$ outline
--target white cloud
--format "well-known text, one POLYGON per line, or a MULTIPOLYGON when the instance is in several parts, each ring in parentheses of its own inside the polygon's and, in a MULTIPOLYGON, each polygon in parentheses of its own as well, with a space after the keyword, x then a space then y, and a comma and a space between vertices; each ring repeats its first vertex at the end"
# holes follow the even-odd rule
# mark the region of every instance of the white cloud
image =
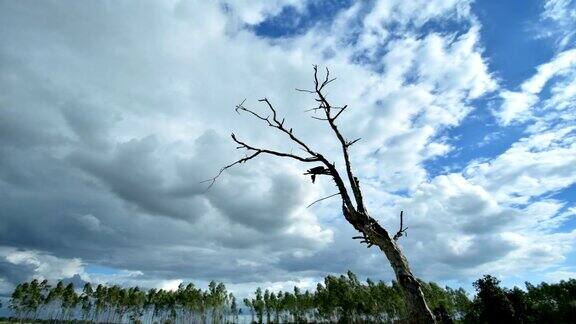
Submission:
POLYGON ((538 102, 538 96, 530 93, 507 91, 500 92, 500 96, 503 100, 503 103, 500 109, 497 113, 498 118, 502 124, 507 125, 515 120, 522 121, 526 120, 530 116, 529 111, 532 106, 538 102))
POLYGON ((53 281, 72 277, 77 274, 85 275, 83 263, 80 259, 76 258, 69 259, 56 257, 51 255, 32 250, 18 250, 5 247, 0 248, 0 257, 12 264, 31 268, 33 277, 41 280, 45 279, 53 281))
POLYGON ((544 26, 542 31, 540 31, 542 37, 556 37, 559 48, 565 48, 573 44, 574 38, 576 34, 576 1, 572 0, 546 0, 544 3, 544 10, 541 17, 544 22, 551 22, 550 26, 544 26))
POLYGON ((537 67, 537 72, 530 78, 522 83, 519 92, 504 90, 499 94, 503 100, 502 106, 495 113, 499 120, 504 125, 508 125, 516 121, 522 122, 535 117, 533 113, 534 106, 541 100, 538 96, 542 91, 547 83, 554 77, 567 77, 567 83, 562 83, 554 87, 552 99, 549 99, 547 106, 556 109, 565 107, 573 96, 572 83, 574 72, 576 69, 576 49, 570 49, 560 53, 550 61, 537 67))
MULTIPOLYGON (((498 191, 485 184, 475 183, 475 178, 467 178, 460 174, 454 173, 435 177, 431 182, 422 184, 411 197, 396 199, 399 208, 405 211, 404 223, 408 228, 408 236, 401 239, 401 244, 409 254, 417 272, 427 276, 448 280, 468 278, 476 278, 486 273, 494 273, 505 276, 512 276, 531 271, 546 271, 562 265, 568 253, 572 251, 576 231, 561 233, 556 232, 567 220, 575 216, 574 211, 568 210, 560 213, 565 203, 553 200, 542 200, 530 203, 523 207, 512 204, 513 199, 500 199, 498 191)), ((383 207, 387 215, 383 221, 390 228, 396 228, 398 220, 393 209, 383 207)), ((494 183, 503 182, 499 178, 494 183)))
POLYGON ((277 15, 285 8, 289 6, 301 12, 305 9, 305 6, 308 1, 304 0, 275 0, 269 1, 247 0, 234 0, 230 1, 221 1, 231 8, 240 18, 244 22, 251 25, 255 25, 262 22, 268 17, 277 15))
POLYGON ((511 146, 507 151, 490 161, 473 163, 466 168, 465 173, 473 182, 481 185, 494 194, 500 202, 505 202, 511 204, 518 203, 523 204, 528 202, 530 198, 563 189, 576 182, 576 170, 573 166, 576 162, 576 137, 574 133, 574 127, 561 127, 523 138, 511 146))
POLYGON ((470 5, 471 1, 451 0, 446 1, 438 0, 432 1, 380 1, 375 3, 374 7, 365 18, 362 23, 361 45, 367 49, 383 44, 388 38, 390 34, 390 25, 398 24, 401 33, 414 27, 420 27, 427 22, 432 20, 451 19, 470 19, 470 5))
POLYGON ((468 102, 495 89, 496 83, 487 70, 478 42, 478 28, 474 27, 458 37, 431 34, 420 39, 410 36, 391 41, 387 47, 389 51, 382 56, 383 67, 386 72, 374 86, 373 92, 375 105, 366 112, 371 117, 359 116, 350 122, 362 125, 355 136, 362 137, 361 153, 359 166, 366 177, 376 177, 392 190, 412 189, 426 178, 426 172, 421 164, 425 160, 448 152, 450 148, 443 140, 436 137, 442 129, 458 124, 472 109, 468 102))
POLYGON ((161 289, 172 291, 173 291, 177 290, 179 286, 183 281, 180 279, 173 279, 175 280, 170 280, 162 281, 158 288, 161 289))
POLYGON ((546 278, 550 281, 557 282, 561 280, 567 280, 572 278, 576 278, 576 272, 573 268, 567 267, 562 267, 557 270, 549 272, 546 274, 546 278))

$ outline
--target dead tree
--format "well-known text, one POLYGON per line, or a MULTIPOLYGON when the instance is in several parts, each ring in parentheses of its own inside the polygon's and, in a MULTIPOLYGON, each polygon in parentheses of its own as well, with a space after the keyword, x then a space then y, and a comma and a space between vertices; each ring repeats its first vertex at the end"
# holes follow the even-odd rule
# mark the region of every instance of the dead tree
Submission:
POLYGON ((344 175, 337 169, 335 163, 331 162, 328 158, 295 135, 292 129, 285 126, 284 119, 278 116, 277 111, 267 98, 259 99, 269 111, 268 115, 261 114, 244 106, 244 101, 235 108, 237 113, 246 113, 282 133, 303 150, 304 154, 302 155, 253 146, 238 138, 235 134, 231 135, 233 141, 238 145, 237 149, 246 150, 246 156, 222 168, 214 178, 208 180, 210 188, 225 170, 265 154, 297 160, 306 163, 319 164, 304 173, 311 176, 313 183, 318 175, 327 175, 331 177, 338 189, 338 193, 322 199, 318 201, 337 195, 341 196, 343 217, 362 235, 353 238, 359 239, 369 247, 376 246, 384 253, 395 273, 398 284, 402 288, 405 301, 408 311, 408 323, 434 323, 435 319, 426 302, 419 283, 413 274, 405 257, 396 241, 405 234, 406 228, 403 228, 403 216, 401 212, 401 222, 400 229, 393 237, 373 218, 369 214, 364 204, 359 179, 354 175, 350 160, 349 148, 360 139, 349 141, 343 136, 336 123, 338 118, 349 106, 338 107, 332 106, 327 99, 324 92, 325 87, 336 79, 331 77, 328 68, 323 79, 319 79, 318 67, 314 65, 314 90, 295 89, 314 95, 318 106, 310 110, 322 113, 322 117, 312 116, 312 117, 326 122, 332 130, 340 144, 344 162, 344 175), (351 194, 346 186, 346 181, 351 189, 351 194))

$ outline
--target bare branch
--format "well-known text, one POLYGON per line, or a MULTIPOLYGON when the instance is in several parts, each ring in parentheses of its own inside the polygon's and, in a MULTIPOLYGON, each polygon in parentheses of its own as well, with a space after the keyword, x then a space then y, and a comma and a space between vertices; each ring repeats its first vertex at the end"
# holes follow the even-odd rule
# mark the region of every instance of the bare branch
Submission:
POLYGON ((317 75, 318 71, 318 67, 317 65, 313 65, 314 73, 314 78, 315 88, 317 91, 319 83, 317 75))
POLYGON ((314 78, 316 94, 321 107, 323 107, 327 121, 341 144, 347 176, 355 199, 357 208, 360 213, 365 212, 365 209, 358 183, 352 172, 351 164, 348 152, 348 147, 353 144, 350 144, 346 141, 335 123, 335 118, 341 114, 348 106, 345 106, 339 111, 335 117, 332 117, 331 112, 332 107, 322 92, 322 88, 329 80, 329 70, 327 69, 325 80, 320 86, 318 85, 317 66, 314 66, 314 78))
POLYGON ((346 147, 349 147, 357 142, 361 140, 361 138, 358 138, 354 140, 346 143, 346 147))
POLYGON ((239 110, 244 110, 243 107, 244 102, 245 104, 246 99, 247 98, 243 99, 241 103, 237 105, 236 104, 235 110, 237 114, 240 114, 239 110))
POLYGON ((248 108, 246 108, 243 104, 245 100, 240 104, 236 106, 236 111, 238 112, 242 111, 246 112, 259 119, 266 122, 268 126, 275 128, 279 130, 288 135, 290 139, 300 145, 306 152, 312 156, 316 156, 319 154, 314 151, 301 140, 294 135, 292 129, 286 129, 284 126, 284 118, 280 122, 277 117, 277 112, 271 103, 267 98, 264 98, 257 101, 264 102, 270 110, 272 114, 272 120, 270 120, 270 116, 265 117, 248 108))
POLYGON ((312 108, 305 110, 304 111, 304 112, 308 112, 313 111, 315 112, 319 110, 323 110, 323 107, 319 106, 319 107, 312 108))
POLYGON ((231 134, 233 141, 240 145, 235 148, 238 149, 245 149, 248 151, 253 151, 253 153, 242 158, 236 161, 221 168, 217 174, 217 175, 212 178, 200 182, 203 183, 210 182, 210 183, 206 190, 207 191, 213 186, 217 179, 221 176, 223 172, 232 167, 238 164, 244 163, 256 157, 262 153, 281 157, 285 157, 294 159, 303 162, 322 162, 320 158, 314 157, 310 157, 306 158, 291 153, 287 153, 266 149, 257 148, 250 145, 236 138, 235 134, 231 134))
POLYGON ((405 228, 403 228, 403 211, 401 211, 400 214, 400 226, 398 232, 394 235, 393 239, 396 241, 397 240, 401 237, 408 234, 406 234, 407 227, 405 228))
POLYGON ((341 109, 332 119, 333 121, 337 119, 335 118, 339 118, 338 117, 348 106, 349 105, 345 105, 345 106, 341 108, 341 109))
POLYGON ((324 87, 325 86, 336 80, 338 78, 334 77, 336 78, 333 78, 324 83, 324 87))
POLYGON ((250 151, 254 151, 282 157, 286 157, 301 161, 302 162, 317 162, 322 161, 316 157, 309 157, 307 158, 292 154, 288 153, 281 152, 268 149, 257 148, 238 140, 233 133, 231 136, 233 140, 240 145, 238 148, 243 148, 250 151))
POLYGON ((238 164, 244 163, 254 158, 263 152, 259 151, 256 151, 251 155, 245 157, 225 166, 221 168, 217 174, 217 175, 212 178, 202 181, 200 182, 203 183, 210 182, 210 183, 206 189, 205 192, 209 190, 214 184, 218 178, 222 175, 223 172, 232 167, 238 164))
POLYGON ((368 248, 372 247, 375 243, 371 240, 369 238, 365 233, 362 233, 362 236, 355 236, 351 238, 354 239, 359 239, 361 244, 366 243, 368 248))
POLYGON ((326 68, 326 72, 325 79, 320 86, 319 90, 320 89, 321 90, 327 85, 337 79, 335 78, 329 79, 330 72, 327 66, 326 68))
POLYGON ((313 202, 306 207, 307 208, 308 208, 315 204, 319 202, 330 198, 335 196, 340 195, 340 192, 337 192, 337 193, 324 197, 313 202))
POLYGON ((236 106, 235 110, 239 115, 241 110, 248 113, 261 120, 266 122, 269 126, 274 127, 274 125, 270 122, 269 117, 270 116, 264 117, 257 113, 252 110, 247 108, 244 106, 243 105, 245 101, 245 98, 240 104, 236 106))
POLYGON ((315 94, 315 91, 303 89, 295 88, 296 91, 309 93, 314 94, 315 94))
POLYGON ((257 100, 260 102, 265 102, 270 110, 272 111, 273 115, 273 121, 278 125, 280 124, 277 119, 277 113, 275 109, 268 99, 266 98, 265 98, 257 100))

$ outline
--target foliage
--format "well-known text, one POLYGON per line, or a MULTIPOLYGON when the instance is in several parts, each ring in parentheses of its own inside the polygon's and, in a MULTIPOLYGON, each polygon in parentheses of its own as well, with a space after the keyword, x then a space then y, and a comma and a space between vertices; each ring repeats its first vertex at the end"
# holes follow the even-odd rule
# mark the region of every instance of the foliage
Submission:
MULTIPOLYGON (((81 290, 76 290, 72 284, 65 285, 62 281, 51 287, 46 280, 41 282, 35 279, 18 285, 11 296, 10 307, 17 318, 40 322, 42 320, 61 321, 80 320, 84 322, 129 323, 237 323, 242 312, 234 295, 227 292, 225 284, 212 281, 205 292, 193 284, 182 284, 174 291, 159 289, 143 290, 137 287, 126 287, 85 284, 81 290)), ((403 322, 407 317, 402 291, 396 282, 373 281, 369 279, 362 283, 355 274, 350 271, 345 275, 336 276, 330 275, 312 291, 302 291, 298 286, 287 292, 256 289, 251 297, 243 300, 253 323, 304 323, 317 322, 364 323, 375 322, 382 323, 403 322)), ((443 288, 433 282, 419 281, 425 296, 439 323, 573 323, 576 316, 576 280, 572 279, 554 284, 542 283, 536 286, 526 282, 526 290, 515 287, 511 289, 502 288, 497 278, 487 275, 473 283, 477 293, 471 301, 464 289, 443 288)))
POLYGON ((237 322, 238 310, 235 297, 228 293, 223 283, 210 282, 207 291, 202 291, 191 283, 186 285, 182 284, 174 291, 152 289, 145 291, 137 287, 106 286, 100 284, 94 289, 91 283, 86 283, 81 291, 77 291, 72 283, 65 285, 61 280, 54 286, 50 286, 46 280, 40 283, 35 279, 30 282, 20 283, 15 289, 11 296, 10 307, 17 319, 37 321, 43 320, 62 321, 81 320, 85 322, 108 323, 119 323, 123 322, 144 323, 205 322, 209 318, 213 323, 237 322))
POLYGON ((515 287, 511 289, 500 288, 498 280, 490 275, 486 275, 474 283, 477 293, 473 306, 467 316, 467 322, 474 323, 492 323, 496 322, 517 323, 574 323, 576 319, 576 279, 571 279, 554 284, 542 283, 536 286, 526 282, 526 291, 515 287))

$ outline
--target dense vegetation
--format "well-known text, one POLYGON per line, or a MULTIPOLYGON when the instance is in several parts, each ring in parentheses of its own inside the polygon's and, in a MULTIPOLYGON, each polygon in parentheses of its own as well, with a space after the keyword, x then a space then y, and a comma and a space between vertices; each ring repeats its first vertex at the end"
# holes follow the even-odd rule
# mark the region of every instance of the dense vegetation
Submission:
MULTIPOLYGON (((205 292, 192 284, 180 285, 178 290, 172 291, 151 289, 146 291, 133 287, 110 286, 85 284, 82 291, 76 291, 72 283, 65 285, 62 281, 51 287, 46 281, 33 280, 18 285, 12 295, 10 306, 17 319, 50 319, 62 321, 80 319, 87 322, 178 323, 228 323, 238 322, 238 315, 242 313, 234 297, 222 283, 211 282, 205 292)), ((315 291, 302 291, 296 287, 290 292, 272 292, 258 288, 250 299, 245 298, 244 303, 252 321, 262 323, 340 322, 344 323, 381 322, 399 322, 407 316, 400 288, 396 283, 375 282, 370 280, 361 283, 354 273, 348 271, 347 275, 326 277, 323 283, 318 284, 315 291)), ((440 323, 574 323, 576 318, 576 280, 572 279, 555 284, 542 283, 536 286, 526 282, 526 290, 501 288, 496 278, 488 275, 474 282, 477 295, 471 300, 463 289, 443 288, 434 283, 421 282, 425 296, 440 323)))
POLYGON ((137 287, 127 287, 98 285, 94 288, 90 283, 86 283, 81 292, 77 292, 72 283, 66 285, 61 281, 54 286, 50 286, 47 281, 32 280, 18 285, 12 294, 10 306, 17 319, 26 319, 35 320, 46 319, 60 321, 82 320, 86 322, 109 323, 129 322, 134 323, 173 323, 177 321, 181 323, 206 322, 209 315, 211 321, 219 323, 233 322, 237 319, 238 309, 235 297, 228 293, 223 283, 210 282, 207 291, 203 291, 192 284, 181 284, 176 291, 151 289, 144 291, 137 287))
MULTIPOLYGON (((318 284, 315 292, 302 292, 295 286, 293 292, 279 292, 275 294, 257 288, 254 298, 243 301, 257 322, 342 322, 346 323, 355 322, 393 322, 405 317, 406 310, 400 287, 394 282, 390 284, 381 281, 377 283, 369 279, 364 283, 360 282, 354 273, 348 272, 346 276, 327 276, 322 284, 318 284)), ((456 318, 462 318, 469 307, 470 301, 463 289, 454 290, 450 288, 443 289, 434 283, 427 283, 421 282, 431 308, 446 308, 448 313, 456 318)))
MULTIPOLYGON (((262 293, 261 289, 256 290, 254 298, 244 301, 257 322, 375 322, 402 322, 406 317, 401 291, 396 283, 375 282, 368 280, 362 284, 353 273, 348 272, 347 276, 327 276, 322 284, 318 284, 315 293, 301 292, 295 287, 293 293, 262 293)), ((526 292, 516 287, 510 290, 500 287, 497 278, 487 275, 473 283, 478 295, 471 300, 463 289, 443 288, 434 283, 420 282, 428 303, 439 323, 576 323, 576 280, 572 279, 555 284, 542 283, 536 286, 526 282, 526 292)))

